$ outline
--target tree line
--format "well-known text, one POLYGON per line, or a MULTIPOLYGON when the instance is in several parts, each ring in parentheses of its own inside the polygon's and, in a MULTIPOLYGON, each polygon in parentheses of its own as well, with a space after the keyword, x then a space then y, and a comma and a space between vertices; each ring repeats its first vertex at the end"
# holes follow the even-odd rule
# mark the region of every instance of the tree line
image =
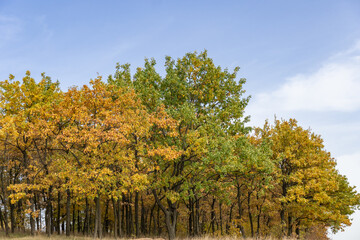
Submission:
POLYGON ((249 116, 245 116, 245 109, 250 99, 244 91, 245 78, 237 78, 238 68, 233 71, 216 66, 206 51, 199 53, 189 53, 177 60, 166 56, 164 77, 157 72, 155 59, 146 59, 143 67, 137 68, 134 75, 130 75, 130 64, 117 65, 115 73, 104 80, 99 76, 82 87, 71 87, 65 92, 61 91, 59 84, 43 73, 40 81, 36 82, 28 71, 20 82, 12 75, 6 80, 0 82, 0 182, 0 226, 7 236, 16 231, 25 231, 32 235, 44 231, 49 236, 53 234, 78 234, 91 235, 95 238, 105 236, 121 237, 158 236, 168 235, 171 240, 178 236, 221 235, 238 235, 244 237, 270 236, 274 237, 295 236, 303 238, 312 234, 324 238, 329 227, 336 232, 351 224, 349 216, 359 207, 360 197, 344 176, 336 170, 336 162, 325 149, 321 137, 310 130, 302 128, 295 119, 275 120, 273 124, 267 122, 261 127, 248 128, 249 116))

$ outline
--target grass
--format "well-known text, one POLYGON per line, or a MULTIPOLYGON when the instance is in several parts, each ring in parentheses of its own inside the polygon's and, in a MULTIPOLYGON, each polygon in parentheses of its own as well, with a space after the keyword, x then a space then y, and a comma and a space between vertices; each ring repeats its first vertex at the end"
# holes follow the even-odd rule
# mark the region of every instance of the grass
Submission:
MULTIPOLYGON (((40 234, 33 236, 29 236, 29 234, 27 233, 16 233, 10 234, 10 237, 6 237, 4 232, 0 231, 0 239, 9 239, 30 240, 34 240, 38 239, 47 240, 93 240, 93 238, 91 237, 77 236, 73 236, 67 237, 64 235, 59 235, 53 234, 50 238, 48 237, 44 234, 40 234)), ((187 238, 177 238, 180 240, 243 240, 243 238, 234 236, 215 237, 209 236, 203 236, 205 237, 187 238)), ((118 238, 118 240, 148 240, 152 239, 159 240, 164 240, 167 238, 153 238, 149 237, 147 238, 118 238)), ((256 238, 248 238, 245 240, 277 240, 274 238, 260 238, 262 239, 256 238)), ((108 237, 104 237, 106 238, 102 238, 102 240, 114 240, 114 238, 108 237)), ((281 240, 296 240, 293 238, 285 238, 281 240)))

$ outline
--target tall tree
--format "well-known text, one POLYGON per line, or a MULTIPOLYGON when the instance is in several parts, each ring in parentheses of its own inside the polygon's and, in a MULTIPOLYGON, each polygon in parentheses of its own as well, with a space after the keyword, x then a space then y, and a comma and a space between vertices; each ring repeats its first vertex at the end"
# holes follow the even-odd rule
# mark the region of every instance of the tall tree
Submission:
MULTIPOLYGON (((237 68, 231 73, 216 66, 205 51, 199 54, 195 53, 189 53, 176 61, 167 56, 166 61, 166 75, 163 79, 155 72, 155 60, 146 61, 144 68, 139 68, 133 84, 147 107, 151 110, 162 102, 170 116, 178 121, 177 134, 176 138, 167 137, 166 144, 173 147, 180 155, 174 158, 167 158, 157 155, 158 170, 154 171, 153 178, 162 182, 154 185, 153 193, 160 207, 165 215, 165 220, 170 239, 174 239, 180 201, 184 198, 189 191, 189 186, 195 183, 187 183, 191 175, 195 175, 205 167, 206 155, 210 145, 209 141, 215 139, 210 130, 215 128, 220 130, 219 135, 234 134, 245 130, 244 123, 244 110, 249 98, 241 98, 244 93, 243 86, 245 79, 236 80, 237 68)), ((219 161, 213 164, 220 166, 219 161)))
POLYGON ((277 161, 277 182, 278 196, 277 198, 280 204, 280 218, 283 228, 283 234, 291 236, 296 228, 296 233, 302 228, 306 228, 321 223, 336 230, 350 224, 349 216, 359 204, 359 196, 349 184, 344 176, 339 175, 336 169, 336 162, 324 148, 323 141, 320 136, 313 133, 309 130, 304 129, 298 125, 296 120, 290 119, 289 121, 281 120, 275 120, 274 126, 270 126, 266 122, 263 130, 263 134, 265 138, 271 139, 272 143, 273 159, 277 161), (342 202, 338 197, 343 196, 342 202))

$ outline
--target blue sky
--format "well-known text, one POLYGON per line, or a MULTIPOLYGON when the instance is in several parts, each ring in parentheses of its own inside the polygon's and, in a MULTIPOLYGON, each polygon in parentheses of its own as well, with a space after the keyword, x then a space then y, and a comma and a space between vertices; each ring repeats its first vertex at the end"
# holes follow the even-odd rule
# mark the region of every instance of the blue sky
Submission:
MULTIPOLYGON (((325 139, 326 148, 337 158, 340 171, 348 176, 351 183, 360 187, 360 178, 357 173, 360 168, 360 55, 360 1, 310 1, 163 1, 159 0, 135 1, 25 1, 12 1, 0 0, 0 80, 6 79, 10 73, 21 79, 26 70, 30 70, 35 78, 40 79, 40 73, 45 72, 55 80, 59 80, 64 90, 73 85, 82 85, 98 75, 106 76, 114 72, 116 62, 131 64, 133 69, 142 65, 145 57, 157 59, 159 72, 163 72, 164 57, 168 55, 175 58, 183 56, 186 52, 208 50, 209 56, 213 58, 216 64, 232 69, 236 66, 242 67, 238 76, 247 78, 246 91, 253 96, 247 112, 252 116, 252 125, 261 125, 266 118, 273 119, 274 113, 279 118, 296 117, 302 126, 311 128, 325 139)), ((354 224, 343 233, 335 235, 332 239, 357 239, 360 235, 360 212, 354 216, 354 224)))

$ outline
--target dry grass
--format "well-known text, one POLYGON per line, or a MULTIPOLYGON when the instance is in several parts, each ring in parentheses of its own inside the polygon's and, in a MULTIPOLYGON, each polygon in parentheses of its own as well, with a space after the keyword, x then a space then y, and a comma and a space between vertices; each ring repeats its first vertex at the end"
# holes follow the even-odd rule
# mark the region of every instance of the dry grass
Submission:
MULTIPOLYGON (((44 240, 93 240, 93 238, 91 237, 77 236, 73 236, 67 237, 63 235, 53 235, 49 238, 45 235, 44 234, 40 234, 35 236, 29 236, 28 234, 24 233, 20 233, 10 234, 9 238, 5 237, 5 233, 0 231, 0 239, 9 239, 30 240, 35 240, 37 239, 44 240)), ((232 236, 219 237, 203 236, 205 237, 189 238, 177 238, 180 240, 243 240, 243 238, 232 236)), ((118 238, 118 240, 165 240, 165 238, 118 238)), ((248 238, 245 240, 277 240, 274 238, 264 238, 260 239, 252 238, 248 238)), ((107 238, 102 238, 102 240, 114 240, 114 238, 106 237, 107 238)), ((296 240, 293 238, 285 238, 281 240, 296 240)))

